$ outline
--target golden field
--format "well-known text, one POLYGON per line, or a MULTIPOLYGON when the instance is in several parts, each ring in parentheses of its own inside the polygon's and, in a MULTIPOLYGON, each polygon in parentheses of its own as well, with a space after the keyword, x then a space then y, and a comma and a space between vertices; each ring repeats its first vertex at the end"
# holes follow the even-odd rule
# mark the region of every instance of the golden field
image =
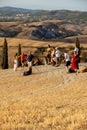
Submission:
MULTIPOLYGON (((12 69, 4 70, 0 70, 0 130, 87 130, 87 73, 79 73, 67 74, 65 70, 65 67, 62 63, 59 67, 55 67, 50 65, 46 65, 38 66, 33 67, 33 73, 32 75, 23 77, 22 75, 23 69, 22 71, 20 67, 15 73, 12 69)), ((87 65, 87 63, 80 63, 80 69, 87 65)))
MULTIPOLYGON (((33 74, 29 76, 23 77, 22 74, 24 70, 23 71, 20 67, 15 73, 12 68, 5 70, 0 69, 0 130, 87 130, 87 73, 78 73, 68 74, 66 73, 64 64, 62 64, 58 67, 56 67, 49 65, 45 65, 37 66, 33 67, 33 74)), ((49 44, 52 46, 64 47, 66 48, 72 46, 74 47, 74 43, 71 44, 69 43, 50 41, 38 41, 26 39, 12 38, 7 38, 8 45, 9 61, 9 62, 12 62, 12 66, 13 64, 13 58, 14 54, 18 51, 18 44, 20 43, 22 47, 22 51, 27 52, 31 49, 34 53, 37 49, 37 47, 45 47, 49 44)), ((0 38, 0 54, 1 56, 2 47, 4 40, 3 38, 0 38)), ((87 46, 86 41, 85 43, 80 45, 86 49, 83 51, 87 52, 87 46)), ((80 69, 87 65, 87 63, 80 63, 80 69)))

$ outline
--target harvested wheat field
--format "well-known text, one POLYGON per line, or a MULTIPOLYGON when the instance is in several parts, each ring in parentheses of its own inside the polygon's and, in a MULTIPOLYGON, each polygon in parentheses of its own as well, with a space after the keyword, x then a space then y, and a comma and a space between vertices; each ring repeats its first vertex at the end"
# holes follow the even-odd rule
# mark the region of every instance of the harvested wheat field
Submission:
MULTIPOLYGON (((33 67, 33 73, 32 75, 23 77, 22 75, 22 71, 24 71, 19 68, 15 73, 12 69, 4 70, 0 70, 0 130, 87 130, 87 73, 78 73, 68 74, 66 73, 64 65, 60 65, 59 67, 55 67, 50 65, 43 65, 41 66, 37 66, 33 67)), ((80 67, 81 68, 86 65, 87 67, 87 63, 82 64, 81 62, 80 67)))

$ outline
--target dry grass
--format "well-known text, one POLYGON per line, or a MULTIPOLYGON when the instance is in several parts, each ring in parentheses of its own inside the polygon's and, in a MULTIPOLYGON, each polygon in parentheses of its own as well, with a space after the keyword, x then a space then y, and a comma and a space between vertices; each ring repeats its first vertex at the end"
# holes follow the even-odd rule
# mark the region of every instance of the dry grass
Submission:
MULTIPOLYGON (((66 74, 65 69, 63 65, 59 66, 61 67, 56 68, 51 66, 47 66, 33 67, 33 75, 26 77, 21 76, 22 71, 21 73, 20 67, 17 72, 15 72, 11 69, 5 70, 0 70, 0 130, 87 130, 87 73, 81 74, 66 74)), ((37 47, 45 47, 49 44, 52 46, 66 47, 70 45, 70 43, 58 42, 51 42, 37 41, 25 39, 11 38, 7 38, 9 49, 9 57, 12 61, 14 55, 17 51, 17 47, 19 43, 23 46, 26 46, 26 48, 22 48, 22 51, 28 51, 32 46, 32 51, 35 51, 37 47)), ((0 46, 2 46, 4 39, 0 37, 0 46)), ((87 48, 87 44, 82 44, 82 46, 87 48)), ((85 65, 84 63, 80 68, 85 65)), ((72 46, 74 46, 74 43, 72 43, 72 46)), ((12 25, 14 24, 16 23, 12 23, 12 25)), ((0 47, 0 51, 2 50, 0 47)))
MULTIPOLYGON (((50 66, 41 66, 33 67, 33 73, 31 76, 25 77, 21 76, 21 72, 20 67, 17 72, 13 72, 13 70, 12 69, 4 70, 0 70, 0 75, 1 73, 0 80, 0 130, 87 130, 87 73, 81 74, 66 74, 65 69, 63 65, 61 65, 61 66, 57 68, 50 66)), ((87 64, 80 64, 80 68, 81 68, 85 65, 87 65, 87 64)))

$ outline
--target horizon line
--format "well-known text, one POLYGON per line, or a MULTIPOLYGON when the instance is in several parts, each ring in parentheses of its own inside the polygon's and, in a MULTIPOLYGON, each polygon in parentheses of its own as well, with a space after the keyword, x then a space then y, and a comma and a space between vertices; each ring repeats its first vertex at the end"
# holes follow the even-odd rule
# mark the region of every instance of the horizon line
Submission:
POLYGON ((28 10, 38 10, 51 11, 63 10, 68 11, 72 11, 76 12, 74 11, 79 12, 87 12, 87 11, 83 10, 85 11, 81 10, 75 10, 71 9, 73 10, 67 9, 42 9, 38 8, 34 9, 30 9, 22 7, 9 6, 0 6, 0 8, 6 8, 4 7, 11 8, 18 8, 28 10))

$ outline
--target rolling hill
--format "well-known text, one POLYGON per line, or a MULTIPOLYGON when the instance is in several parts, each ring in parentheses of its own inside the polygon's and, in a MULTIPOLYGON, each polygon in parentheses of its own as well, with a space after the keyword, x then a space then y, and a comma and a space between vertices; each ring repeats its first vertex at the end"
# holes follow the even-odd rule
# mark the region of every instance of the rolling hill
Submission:
POLYGON ((37 10, 25 9, 21 8, 9 7, 1 7, 0 10, 0 21, 15 21, 13 20, 18 21, 27 21, 32 22, 33 20, 33 22, 37 21, 50 20, 56 19, 57 20, 64 20, 68 21, 68 20, 74 23, 87 23, 87 12, 76 11, 62 10, 49 10, 51 11, 47 10, 37 10))
POLYGON ((32 39, 39 40, 58 40, 73 36, 83 35, 87 35, 87 12, 74 11, 64 10, 49 10, 51 11, 45 10, 32 10, 19 8, 11 7, 1 7, 0 10, 0 37, 12 37, 32 39))

